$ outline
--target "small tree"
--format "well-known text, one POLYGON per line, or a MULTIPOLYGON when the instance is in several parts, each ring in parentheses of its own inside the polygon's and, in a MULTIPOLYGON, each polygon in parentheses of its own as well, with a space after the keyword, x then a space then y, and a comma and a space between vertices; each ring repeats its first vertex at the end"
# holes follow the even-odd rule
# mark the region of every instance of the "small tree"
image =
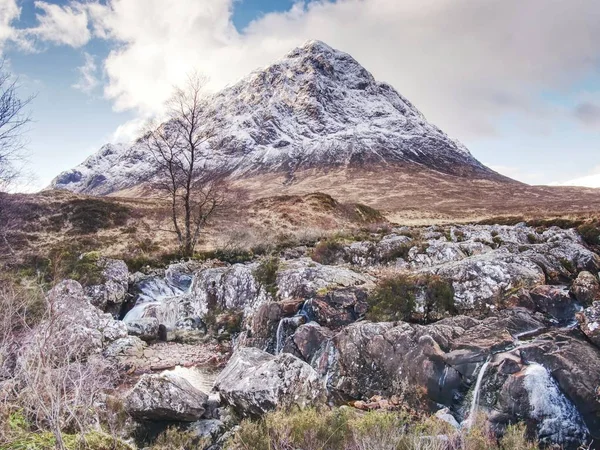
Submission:
POLYGON ((226 192, 224 180, 225 174, 213 167, 207 168, 207 162, 211 155, 209 141, 216 136, 215 130, 209 127, 204 120, 207 107, 207 99, 203 93, 206 80, 197 74, 192 74, 182 88, 177 88, 167 104, 167 121, 157 126, 151 126, 145 141, 156 163, 157 179, 156 187, 168 194, 171 204, 171 218, 183 256, 192 256, 201 232, 209 220, 225 204, 226 192))

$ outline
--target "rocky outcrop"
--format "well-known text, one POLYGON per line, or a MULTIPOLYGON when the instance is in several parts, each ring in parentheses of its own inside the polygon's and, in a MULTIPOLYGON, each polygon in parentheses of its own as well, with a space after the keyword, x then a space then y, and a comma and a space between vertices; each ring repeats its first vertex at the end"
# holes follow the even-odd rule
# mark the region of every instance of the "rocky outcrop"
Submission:
POLYGON ((571 286, 571 294, 583 305, 590 305, 595 301, 600 301, 600 283, 595 275, 587 271, 581 271, 571 286))
POLYGON ((137 419, 158 421, 165 420, 174 420, 191 422, 199 420, 203 415, 208 396, 194 387, 186 379, 170 373, 165 373, 157 375, 143 375, 133 388, 126 396, 124 400, 125 408, 128 413, 137 419))
POLYGON ((121 310, 121 306, 126 299, 128 289, 129 273, 128 268, 124 261, 120 260, 105 258, 101 258, 97 263, 102 272, 103 283, 85 287, 85 293, 90 299, 91 303, 103 311, 108 312, 114 317, 118 318, 121 310))
POLYGON ((47 295, 52 317, 39 324, 33 331, 35 335, 51 336, 46 340, 48 353, 56 352, 55 356, 63 358, 68 357, 74 359, 83 358, 94 353, 99 353, 112 342, 127 336, 127 329, 124 323, 114 320, 110 314, 103 312, 90 303, 90 298, 86 296, 83 288, 78 282, 71 280, 65 280, 55 286, 47 295))
POLYGON ((577 314, 577 318, 580 328, 590 341, 600 348, 600 301, 596 301, 589 307, 577 314))
POLYGON ((551 286, 543 285, 535 288, 530 291, 530 295, 537 310, 549 316, 550 320, 563 324, 567 324, 574 321, 575 313, 579 310, 579 306, 576 302, 575 298, 571 296, 567 287, 561 286, 551 286))
POLYGON ((285 353, 275 356, 255 348, 240 348, 234 353, 226 367, 219 375, 215 383, 215 389, 218 390, 224 401, 243 415, 256 416, 279 407, 284 408, 293 406, 302 408, 322 403, 326 397, 322 383, 314 369, 304 362, 292 355, 285 353))
POLYGON ((309 298, 316 296, 320 292, 325 292, 338 288, 356 287, 357 286, 366 287, 372 285, 373 280, 370 276, 356 272, 346 268, 342 267, 322 265, 313 261, 307 257, 287 262, 285 268, 278 273, 277 278, 278 293, 282 299, 309 298))
POLYGON ((216 308, 241 310, 248 314, 254 312, 260 304, 268 300, 268 294, 263 290, 253 274, 256 265, 233 264, 233 266, 220 268, 207 269, 197 273, 191 288, 190 301, 195 313, 201 317, 208 311, 216 308))

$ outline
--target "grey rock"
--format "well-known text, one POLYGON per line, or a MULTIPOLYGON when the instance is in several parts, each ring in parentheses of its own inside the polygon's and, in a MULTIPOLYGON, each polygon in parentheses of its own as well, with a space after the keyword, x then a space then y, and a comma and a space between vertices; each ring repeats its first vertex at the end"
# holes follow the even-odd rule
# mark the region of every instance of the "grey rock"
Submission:
POLYGON ((577 314, 577 319, 581 330, 596 347, 600 348, 600 301, 595 301, 590 307, 586 308, 581 312, 577 314))
POLYGON ((130 336, 121 338, 114 341, 107 346, 103 353, 107 358, 122 357, 142 358, 146 344, 146 343, 137 337, 133 336, 130 336))
POLYGON ((158 339, 159 327, 160 324, 158 319, 154 318, 143 318, 138 320, 130 321, 126 322, 127 329, 129 335, 139 337, 141 340, 149 342, 158 339))
POLYGON ((277 283, 279 295, 282 299, 305 298, 313 297, 321 290, 328 290, 336 288, 359 286, 367 286, 372 285, 373 280, 370 276, 358 273, 349 269, 341 267, 322 265, 313 261, 308 258, 302 258, 287 263, 285 268, 278 273, 277 278, 277 283))
POLYGON ((319 378, 317 372, 307 364, 294 356, 285 353, 275 356, 255 348, 239 348, 233 355, 225 368, 219 375, 215 383, 215 387, 224 401, 240 413, 244 415, 257 416, 279 407, 284 408, 293 406, 302 408, 321 403, 325 400, 326 395, 323 388, 323 384, 319 378))
POLYGON ((583 305, 590 305, 595 301, 600 300, 600 283, 597 277, 593 274, 587 271, 583 271, 578 274, 571 287, 571 294, 583 305))
POLYGON ((102 270, 103 283, 96 285, 86 287, 85 292, 93 305, 117 318, 120 312, 121 306, 126 299, 128 288, 129 273, 128 268, 124 261, 107 258, 101 258, 97 263, 102 270))
POLYGON ((124 402, 126 411, 136 419, 163 421, 184 421, 191 422, 199 420, 203 415, 205 410, 204 406, 208 398, 206 394, 195 388, 183 378, 171 373, 163 373, 154 375, 144 374, 133 388, 125 397, 124 402))

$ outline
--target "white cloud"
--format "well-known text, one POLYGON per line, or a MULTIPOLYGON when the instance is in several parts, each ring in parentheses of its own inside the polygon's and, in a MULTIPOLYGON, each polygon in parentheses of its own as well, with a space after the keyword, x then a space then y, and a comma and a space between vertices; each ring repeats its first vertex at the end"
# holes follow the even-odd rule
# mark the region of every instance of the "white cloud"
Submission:
POLYGON ((150 119, 151 118, 145 117, 139 117, 128 121, 123 124, 119 126, 113 134, 110 142, 117 143, 130 143, 139 138, 143 133, 143 131, 146 127, 150 119))
POLYGON ((97 77, 97 66, 95 62, 95 57, 84 51, 84 64, 77 68, 79 75, 79 79, 72 87, 85 93, 89 94, 99 85, 99 81, 97 77))
POLYGON ((600 166, 597 166, 586 175, 573 179, 567 181, 561 182, 552 183, 552 185, 567 186, 577 186, 595 188, 600 188, 600 166))
MULTIPOLYGON (((94 36, 111 42, 112 50, 101 66, 106 76, 105 96, 113 101, 116 110, 134 110, 141 118, 160 112, 173 84, 177 84, 194 69, 204 73, 211 79, 211 88, 216 89, 232 83, 252 70, 268 64, 309 39, 319 39, 352 55, 379 79, 390 83, 424 112, 428 119, 459 139, 496 132, 499 119, 506 113, 528 115, 520 123, 537 133, 559 116, 564 119, 565 111, 549 105, 540 93, 566 87, 594 71, 600 63, 600 26, 600 4, 595 0, 573 0, 567 3, 560 0, 410 0, 320 0, 296 3, 288 12, 268 14, 257 19, 240 33, 232 24, 232 11, 237 0, 77 0, 62 6, 39 0, 34 3, 39 10, 37 26, 24 31, 14 30, 13 23, 20 13, 16 0, 0 0, 0 43, 7 40, 23 41, 23 34, 49 42, 79 47, 84 45, 94 36)), ((85 61, 77 87, 85 89, 98 83, 92 65, 85 61)), ((568 116, 583 123, 597 122, 589 105, 580 106, 568 116)))
POLYGON ((57 44, 68 45, 74 47, 80 47, 86 44, 90 39, 91 33, 88 27, 88 15, 84 4, 76 3, 65 6, 61 6, 43 1, 35 1, 35 7, 41 11, 41 13, 36 13, 36 17, 39 23, 36 27, 27 29, 27 34, 45 41, 57 44))
POLYGON ((14 22, 19 19, 21 13, 21 9, 18 5, 16 0, 0 0, 0 52, 3 50, 6 43, 12 41, 24 47, 27 47, 27 43, 21 32, 14 27, 14 22))
POLYGON ((75 5, 73 11, 83 8, 88 12, 94 35, 117 43, 104 63, 108 81, 104 92, 118 110, 134 109, 145 115, 160 109, 172 86, 194 68, 207 74, 215 89, 233 82, 253 69, 267 64, 308 39, 320 39, 351 54, 379 79, 392 84, 443 129, 460 138, 495 131, 498 118, 505 112, 527 114, 532 122, 550 113, 538 94, 543 90, 563 87, 588 73, 600 60, 597 43, 600 39, 600 6, 596 0, 575 0, 567 4, 558 0, 489 0, 345 0, 298 3, 288 12, 266 14, 240 33, 233 26, 231 16, 234 0, 177 0, 176 5, 165 6, 164 0, 109 0, 106 4, 97 2, 75 5))

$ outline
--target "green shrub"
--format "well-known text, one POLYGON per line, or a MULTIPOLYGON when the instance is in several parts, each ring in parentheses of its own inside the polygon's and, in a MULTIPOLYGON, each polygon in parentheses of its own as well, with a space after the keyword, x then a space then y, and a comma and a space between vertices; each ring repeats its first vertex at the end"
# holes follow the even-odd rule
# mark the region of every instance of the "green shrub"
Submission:
POLYGON ((85 286, 99 284, 103 282, 103 270, 99 264, 100 256, 98 252, 90 252, 82 253, 81 248, 77 245, 69 245, 62 247, 55 247, 49 253, 49 275, 53 280, 66 279, 73 279, 85 286))
POLYGON ((497 235, 492 238, 493 245, 494 243, 494 248, 499 248, 503 243, 504 242, 500 236, 497 235))
POLYGON ((270 257, 262 260, 254 271, 254 276, 259 284, 272 296, 276 298, 277 292, 277 275, 280 263, 279 258, 275 257, 270 257))
POLYGON ((183 430, 174 426, 168 428, 158 436, 154 443, 148 448, 151 450, 186 450, 197 449, 201 450, 210 445, 209 439, 199 438, 189 431, 183 430))
POLYGON ((339 409, 318 411, 313 408, 295 412, 283 411, 278 411, 268 414, 262 419, 257 422, 247 420, 243 421, 234 437, 224 447, 229 450, 260 450, 283 449, 319 450, 323 449, 334 450, 345 450, 350 443, 349 413, 339 409))
POLYGON ((407 321, 412 320, 416 309, 416 286, 412 277, 405 275, 401 275, 394 277, 386 278, 380 281, 375 289, 368 297, 369 308, 367 314, 367 319, 378 322, 399 321, 407 321))
POLYGON ((532 442, 527 439, 526 426, 523 424, 509 425, 499 443, 500 450, 536 450, 539 448, 537 442, 532 442))
MULTIPOLYGON (((18 412, 11 412, 3 427, 0 428, 0 449, 21 450, 54 450, 57 448, 56 441, 56 437, 50 432, 38 429, 30 423, 22 413, 18 412)), ((100 431, 91 431, 84 433, 73 434, 64 432, 60 434, 66 450, 134 450, 134 448, 117 438, 100 431)))
POLYGON ((566 271, 573 274, 576 272, 576 268, 573 263, 573 262, 568 259, 565 258, 561 258, 560 261, 561 264, 566 271))
POLYGON ((532 244, 537 244, 539 241, 538 236, 534 233, 528 233, 527 238, 529 243, 532 244))
POLYGON ((338 241, 334 239, 327 239, 318 243, 313 250, 311 257, 315 262, 326 265, 335 264, 339 260, 343 253, 344 248, 342 244, 338 241))
POLYGON ((218 249, 210 251, 200 252, 196 253, 193 259, 203 260, 216 259, 230 264, 243 263, 251 261, 254 257, 253 251, 244 249, 232 248, 234 249, 218 249))
POLYGON ((431 322, 442 318, 447 314, 454 314, 456 310, 454 302, 454 291, 450 283, 438 276, 432 275, 418 275, 400 274, 395 276, 382 279, 368 298, 369 307, 367 318, 373 321, 418 321, 431 322), (423 313, 417 313, 417 299, 422 302, 423 313))
POLYGON ((578 232, 582 238, 588 245, 595 246, 600 246, 600 222, 596 223, 590 223, 579 226, 577 229, 578 232))
POLYGON ((523 425, 509 427, 500 443, 483 420, 479 420, 468 430, 461 432, 436 418, 418 416, 405 410, 395 411, 378 411, 364 412, 348 408, 318 410, 310 409, 302 411, 278 411, 270 413, 256 421, 244 420, 234 434, 224 446, 224 450, 290 450, 294 449, 311 450, 412 450, 423 449, 438 450, 454 448, 464 450, 538 450, 538 444, 526 441, 523 425))

